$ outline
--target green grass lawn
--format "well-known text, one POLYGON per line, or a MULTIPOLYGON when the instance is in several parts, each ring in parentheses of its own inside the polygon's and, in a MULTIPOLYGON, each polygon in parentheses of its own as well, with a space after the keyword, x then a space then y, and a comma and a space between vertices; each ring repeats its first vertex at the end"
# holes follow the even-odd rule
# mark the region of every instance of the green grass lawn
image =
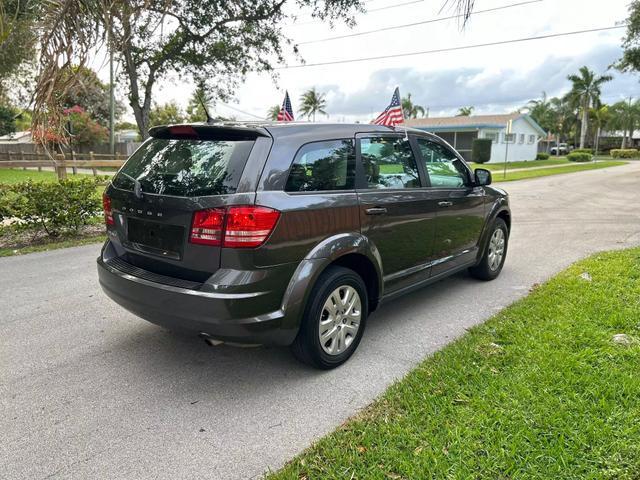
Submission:
POLYGON ((79 237, 72 237, 64 239, 48 241, 43 243, 16 248, 8 247, 0 248, 0 257, 19 255, 31 253, 79 246, 98 243, 102 243, 106 241, 106 234, 98 234, 100 235, 95 235, 79 237))
POLYGON ((578 263, 450 345, 430 357, 367 408, 268 478, 272 479, 555 479, 599 479, 638 480, 640 469, 640 248, 620 252, 599 254, 578 263), (630 346, 613 342, 615 334, 627 334, 631 340, 630 346), (580 277, 587 272, 591 280, 580 277))
POLYGON ((622 161, 597 161, 599 162, 579 163, 570 162, 570 164, 561 167, 534 169, 530 169, 509 173, 508 171, 505 179, 501 171, 493 172, 493 181, 496 182, 520 180, 524 179, 575 172, 587 170, 592 170, 623 165, 627 163, 622 161))
MULTIPOLYGON (((517 161, 507 162, 507 169, 532 168, 540 168, 550 166, 566 164, 570 163, 566 158, 562 156, 558 158, 553 158, 546 160, 517 161)), ((487 163, 483 164, 469 163, 472 168, 483 168, 493 171, 504 171, 504 162, 497 162, 495 163, 487 163)))
MULTIPOLYGON (((55 172, 51 171, 24 170, 19 169, 0 168, 0 184, 7 184, 23 182, 28 180, 39 181, 53 181, 57 180, 57 176, 55 172)), ((82 174, 72 175, 69 170, 68 178, 82 177, 93 176, 88 174, 82 174)))

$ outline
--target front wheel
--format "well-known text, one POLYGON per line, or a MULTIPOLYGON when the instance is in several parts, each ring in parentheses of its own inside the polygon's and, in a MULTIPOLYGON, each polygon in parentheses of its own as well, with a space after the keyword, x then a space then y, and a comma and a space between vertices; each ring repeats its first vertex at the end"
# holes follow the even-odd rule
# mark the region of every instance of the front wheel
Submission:
POLYGON ((368 301, 366 287, 361 277, 351 269, 331 265, 321 274, 314 287, 307 304, 299 332, 291 347, 293 354, 301 361, 320 369, 332 369, 346 362, 356 349, 363 335, 368 312, 368 301))
POLYGON ((496 218, 493 225, 489 239, 486 246, 481 260, 477 265, 469 269, 471 275, 478 279, 487 280, 492 280, 498 277, 503 267, 506 256, 508 243, 508 237, 509 233, 506 223, 500 218, 496 218))

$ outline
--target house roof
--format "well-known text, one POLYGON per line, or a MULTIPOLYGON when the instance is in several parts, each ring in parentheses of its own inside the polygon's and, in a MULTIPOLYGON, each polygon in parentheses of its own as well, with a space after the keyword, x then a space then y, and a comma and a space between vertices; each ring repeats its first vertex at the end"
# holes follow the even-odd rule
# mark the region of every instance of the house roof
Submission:
POLYGON ((514 120, 522 118, 528 121, 542 136, 547 133, 528 115, 515 112, 507 114, 481 115, 446 117, 438 117, 414 119, 408 119, 404 122, 409 126, 416 128, 436 131, 462 129, 497 128, 505 128, 509 120, 514 120))

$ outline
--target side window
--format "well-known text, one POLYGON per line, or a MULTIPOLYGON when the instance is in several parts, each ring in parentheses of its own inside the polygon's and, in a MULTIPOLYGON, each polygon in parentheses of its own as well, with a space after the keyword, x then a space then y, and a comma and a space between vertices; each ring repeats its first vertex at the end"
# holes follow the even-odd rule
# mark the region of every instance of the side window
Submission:
POLYGON ((297 154, 291 167, 285 189, 289 192, 304 191, 321 191, 353 189, 355 184, 355 154, 353 141, 345 139, 310 143, 303 146, 297 154))
POLYGON ((421 187, 416 161, 408 140, 404 138, 379 136, 360 139, 361 156, 368 188, 375 189, 408 188, 417 188, 421 187))
POLYGON ((429 176, 432 187, 451 188, 463 187, 467 179, 467 170, 455 154, 441 144, 422 138, 418 138, 417 141, 422 157, 425 163, 425 169, 429 176))

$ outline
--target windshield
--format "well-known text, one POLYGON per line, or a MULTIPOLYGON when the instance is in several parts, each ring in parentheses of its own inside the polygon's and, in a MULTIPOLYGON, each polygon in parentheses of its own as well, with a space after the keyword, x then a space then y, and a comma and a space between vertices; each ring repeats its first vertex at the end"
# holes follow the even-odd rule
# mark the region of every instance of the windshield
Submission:
POLYGON ((115 177, 112 182, 115 187, 133 191, 137 179, 143 192, 176 196, 200 196, 230 194, 235 192, 254 141, 250 140, 233 141, 226 140, 151 139, 132 155, 115 177))

